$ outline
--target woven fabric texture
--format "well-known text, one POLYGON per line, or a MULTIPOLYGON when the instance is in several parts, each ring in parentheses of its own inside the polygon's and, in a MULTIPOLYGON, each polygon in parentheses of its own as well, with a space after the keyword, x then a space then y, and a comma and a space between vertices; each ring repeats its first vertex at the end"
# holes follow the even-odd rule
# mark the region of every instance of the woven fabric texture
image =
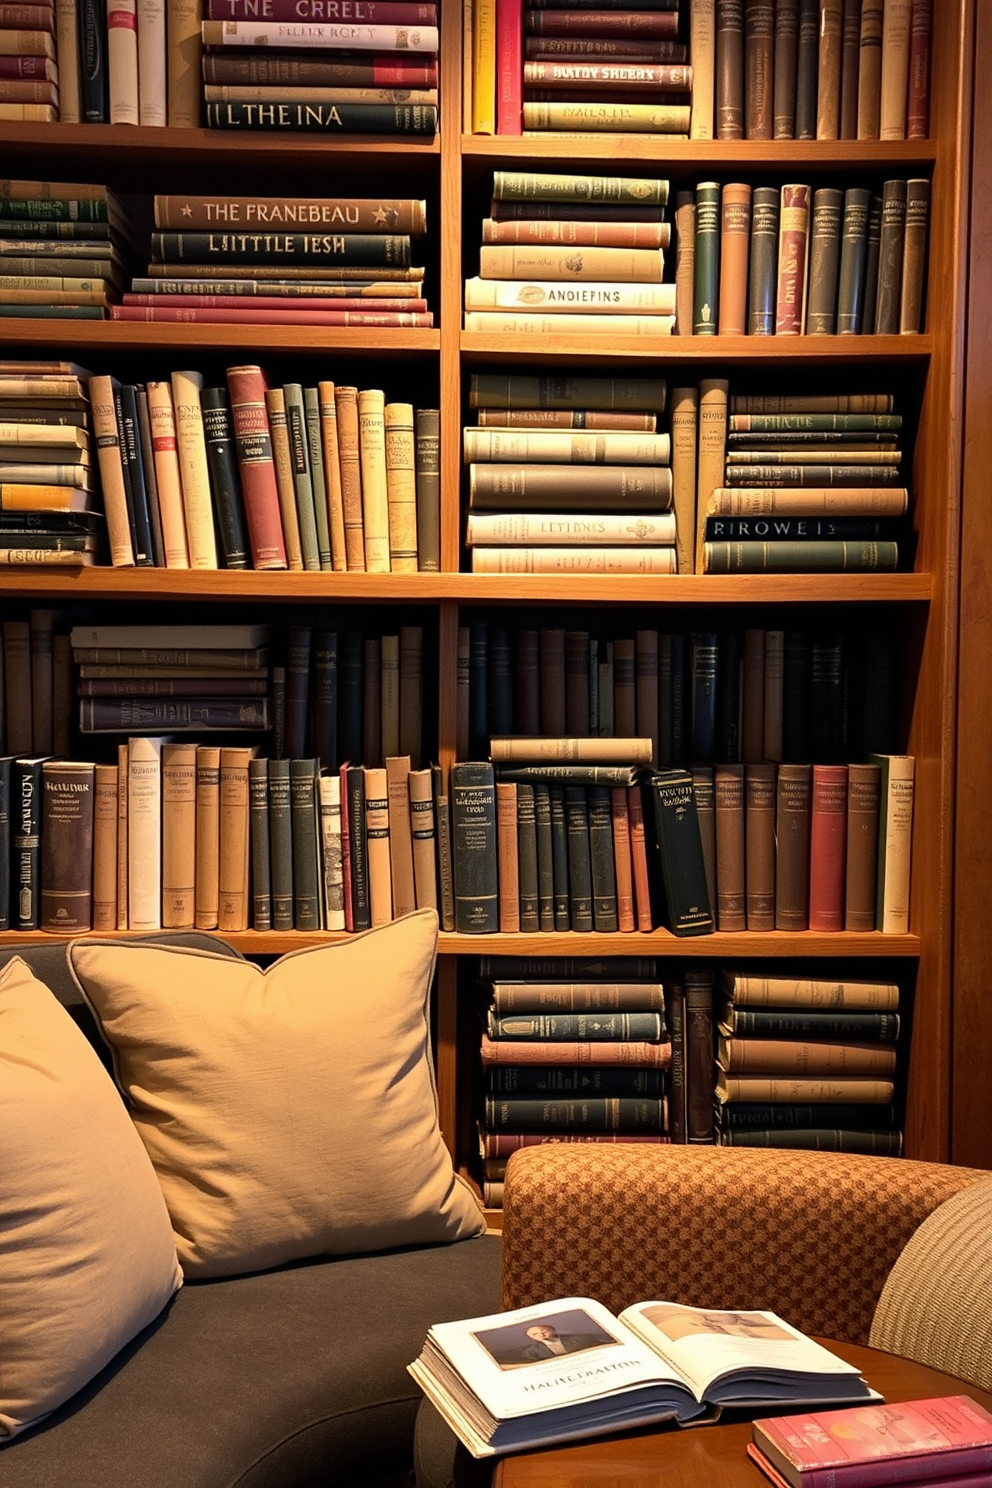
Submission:
POLYGON ((935 1210, 916 1231, 897 1260, 885 1284, 871 1328, 870 1341, 873 1347, 900 1354, 949 1373, 992 1391, 992 1178, 954 1195, 935 1210))
POLYGON ((674 1146, 621 1148, 550 1144, 515 1152, 507 1168, 504 1195, 503 1240, 503 1307, 514 1307, 565 1295, 593 1296, 615 1311, 637 1300, 657 1299, 718 1308, 750 1307, 773 1310, 802 1331, 866 1344, 876 1305, 892 1265, 922 1221, 955 1192, 988 1178, 985 1172, 936 1164, 844 1154, 674 1146))

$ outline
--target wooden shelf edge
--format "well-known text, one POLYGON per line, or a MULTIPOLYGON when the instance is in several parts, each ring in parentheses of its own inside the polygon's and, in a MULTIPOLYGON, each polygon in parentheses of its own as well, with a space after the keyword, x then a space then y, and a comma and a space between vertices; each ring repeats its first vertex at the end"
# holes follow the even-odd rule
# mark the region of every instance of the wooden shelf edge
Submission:
POLYGON ((460 151, 465 162, 496 165, 503 161, 565 160, 616 161, 656 165, 661 169, 681 174, 696 167, 738 169, 744 164, 749 169, 800 166, 806 170, 839 169, 863 170, 905 167, 932 163, 936 158, 936 141, 928 139, 892 141, 796 141, 753 141, 691 140, 680 136, 592 133, 573 136, 549 133, 545 138, 535 132, 524 137, 462 135, 460 151))
POLYGON ((533 360, 567 362, 650 360, 653 365, 668 362, 791 365, 806 362, 816 365, 833 362, 865 364, 926 361, 931 355, 933 342, 929 334, 870 336, 671 336, 603 336, 601 345, 592 343, 586 335, 561 335, 555 338, 554 354, 548 352, 544 336, 531 347, 525 334, 461 332, 460 351, 467 362, 495 361, 528 364, 533 360))
POLYGON ((395 154, 412 158, 440 156, 440 135, 409 138, 401 135, 329 135, 299 131, 234 131, 218 129, 134 126, 103 124, 37 124, 4 122, 0 124, 0 145, 23 156, 35 154, 49 158, 55 153, 67 163, 98 166, 102 158, 126 149, 129 159, 150 165, 205 161, 222 164, 227 160, 244 165, 246 156, 259 165, 332 153, 338 158, 359 162, 368 158, 380 158, 384 146, 395 154))
POLYGON ((75 319, 34 319, 13 317, 0 321, 0 338, 9 347, 70 346, 75 354, 96 351, 128 352, 138 350, 229 353, 244 351, 264 351, 289 354, 341 351, 366 356, 400 356, 434 354, 440 351, 440 331, 430 330, 291 325, 227 324, 176 324, 75 319))

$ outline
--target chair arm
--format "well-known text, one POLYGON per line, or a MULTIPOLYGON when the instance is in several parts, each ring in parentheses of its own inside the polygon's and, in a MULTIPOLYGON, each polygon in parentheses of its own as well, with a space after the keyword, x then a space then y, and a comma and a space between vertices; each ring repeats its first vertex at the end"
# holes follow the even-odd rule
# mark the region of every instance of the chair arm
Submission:
POLYGON ((593 1296, 615 1311, 637 1300, 658 1299, 719 1308, 751 1307, 773 1310, 802 1331, 866 1344, 875 1307, 891 1267, 911 1235, 928 1214, 956 1191, 989 1176, 982 1171, 892 1158, 786 1150, 667 1146, 549 1144, 517 1151, 508 1163, 504 1191, 502 1296, 506 1308, 562 1296, 593 1296))

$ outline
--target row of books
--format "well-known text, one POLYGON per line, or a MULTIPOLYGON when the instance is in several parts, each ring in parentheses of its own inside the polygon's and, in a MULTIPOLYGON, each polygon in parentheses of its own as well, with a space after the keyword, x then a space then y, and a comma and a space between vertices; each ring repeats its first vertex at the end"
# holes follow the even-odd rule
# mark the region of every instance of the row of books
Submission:
POLYGON ((690 43, 694 77, 691 136, 700 139, 881 139, 926 138, 928 129, 932 0, 902 0, 897 4, 844 4, 842 0, 778 0, 774 3, 722 4, 720 0, 693 0, 690 10, 690 43))
POLYGON ((491 737, 513 735, 545 740, 548 759, 568 759, 563 750, 555 754, 552 741, 567 737, 599 737, 604 743, 637 737, 650 740, 647 763, 659 769, 688 764, 809 762, 838 763, 897 750, 896 635, 883 629, 725 627, 694 631, 625 627, 622 620, 592 631, 580 615, 572 625, 512 625, 480 618, 460 627, 456 714, 458 759, 487 758, 491 737))
POLYGON ((476 0, 465 12, 463 103, 466 129, 477 134, 540 135, 545 133, 626 132, 688 137, 693 70, 686 63, 686 45, 678 40, 680 17, 677 3, 650 3, 628 8, 619 5, 594 8, 569 0, 476 0))
POLYGON ((103 373, 90 379, 88 386, 113 565, 412 572, 437 566, 438 534, 437 412, 386 400, 382 390, 361 390, 323 380, 314 387, 293 383, 271 388, 259 365, 226 368, 225 385, 207 389, 198 371, 172 372, 170 380, 131 386, 103 373))
POLYGON ((705 181, 675 195, 676 333, 697 335, 914 334, 923 330, 925 269, 931 182, 925 178, 891 178, 876 187, 811 186, 804 182, 777 186, 705 181))
POLYGON ((56 20, 54 3, 6 4, 0 16, 0 120, 43 122, 53 122, 59 119, 59 70, 56 58, 56 20))
POLYGON ((134 252, 130 225, 120 200, 103 185, 22 179, 0 180, 0 317, 105 319, 108 305, 120 298, 133 265, 134 252))
POLYGON ((465 330, 501 332, 533 331, 544 335, 589 334, 670 334, 674 325, 676 288, 665 282, 664 219, 670 184, 666 179, 499 170, 494 172, 490 217, 484 220, 478 275, 465 280, 465 330))

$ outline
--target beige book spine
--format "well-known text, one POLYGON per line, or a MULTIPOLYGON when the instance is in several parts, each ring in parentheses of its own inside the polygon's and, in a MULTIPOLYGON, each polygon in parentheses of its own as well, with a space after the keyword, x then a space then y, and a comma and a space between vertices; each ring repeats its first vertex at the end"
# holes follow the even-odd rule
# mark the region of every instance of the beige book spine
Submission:
POLYGON ((437 909, 436 828, 433 794, 432 772, 430 768, 412 770, 409 776, 409 797, 416 903, 417 909, 430 908, 437 909))
POLYGON ((201 106, 202 86, 201 73, 203 0, 166 0, 167 79, 168 83, 168 126, 177 128, 198 127, 201 122, 201 106))
POLYGON ((464 319, 464 330, 486 334, 513 334, 526 333, 554 337, 568 335, 634 336, 667 336, 673 334, 675 315, 657 314, 612 314, 571 312, 548 314, 532 311, 466 311, 464 319))
POLYGON ((748 270, 751 224, 751 209, 752 189, 748 183, 733 182, 724 185, 721 197, 721 229, 719 279, 718 335, 744 335, 747 328, 748 270))
POLYGON ((585 248, 579 254, 569 248, 552 245, 498 244, 482 246, 480 250, 480 277, 484 280, 531 280, 539 282, 577 282, 660 283, 663 277, 664 255, 662 250, 596 246, 585 248))
POLYGON ((828 1076, 836 1075, 885 1076, 895 1073, 896 1049, 880 1044, 833 1043, 782 1039, 740 1038, 721 1034, 718 1038, 718 1057, 721 1067, 733 1074, 741 1073, 828 1076))
POLYGON ((75 0, 56 0, 55 12, 56 24, 56 48, 58 57, 59 119, 61 123, 81 123, 81 92, 79 22, 79 11, 75 0))
POLYGON ((195 923, 196 815, 196 743, 183 741, 163 744, 162 753, 162 923, 164 928, 193 928, 195 923))
POLYGON ((392 917, 392 894, 389 838, 390 834, 387 776, 385 767, 367 765, 364 772, 364 795, 371 921, 373 927, 389 922, 392 917))
POLYGON ((875 139, 879 138, 882 52, 883 0, 863 0, 860 21, 860 38, 857 131, 857 139, 875 139))
POLYGON ((220 772, 220 746, 198 744, 196 766, 196 866, 195 889, 195 924, 198 929, 210 930, 218 927, 219 892, 220 772))
POLYGON ((906 512, 908 505, 908 488, 888 487, 840 487, 834 488, 746 487, 714 488, 705 507, 704 516, 795 516, 800 517, 854 515, 859 516, 900 516, 906 512))
POLYGON ((674 547, 645 547, 619 546, 615 548, 567 548, 477 547, 472 550, 472 571, 479 573, 560 573, 675 574, 677 562, 674 547))
POLYGON ((358 415, 365 559, 365 570, 372 573, 388 573, 390 569, 388 495, 386 465, 385 434, 385 403, 383 391, 376 389, 365 389, 358 392, 358 415))
POLYGON ((880 140, 897 140, 905 138, 908 85, 912 0, 884 0, 882 22, 879 134, 880 140))
POLYGON ((128 929, 128 867, 129 853, 128 830, 128 746, 126 742, 118 744, 118 806, 117 829, 117 929, 128 929))
POLYGON ((897 1011, 899 1004, 899 989, 897 984, 855 980, 811 979, 788 977, 755 977, 727 972, 720 985, 739 1007, 802 1008, 841 1011, 897 1011))
POLYGON ((190 564, 192 569, 217 569, 218 562, 213 522, 209 475, 200 394, 203 384, 203 376, 195 371, 174 371, 171 376, 178 453, 190 564))
POLYGON ((723 484, 728 410, 729 382, 723 379, 707 379, 700 382, 698 413, 698 453, 694 571, 702 574, 704 570, 704 552, 705 518, 712 493, 723 484))
POLYGON ((361 572, 366 571, 359 416, 358 405, 358 388, 349 386, 336 386, 335 395, 338 429, 338 442, 347 570, 361 572))
POLYGON ((93 851, 93 910, 92 927, 94 931, 115 931, 117 927, 118 768, 116 764, 97 763, 95 767, 94 786, 93 851))
POLYGON ((143 126, 164 127, 168 121, 166 13, 165 0, 137 0, 137 18, 139 123, 143 126))
POLYGON ((303 561, 286 411, 283 388, 266 389, 265 402, 268 416, 281 520, 288 565, 291 570, 303 571, 303 561))
POLYGON ((105 508, 112 566, 134 566, 134 557, 115 408, 113 380, 109 375, 99 374, 89 378, 92 421, 105 508))
POLYGON ((652 739, 646 735, 613 738, 591 737, 545 737, 501 736, 493 735, 490 740, 490 758, 495 763, 589 763, 635 765, 650 765, 652 758, 652 739))
POLYGON ((164 553, 167 568, 189 569, 189 560, 171 385, 163 380, 146 383, 164 553))
POLYGON ((107 9, 107 59, 109 114, 110 123, 137 125, 139 121, 138 65, 138 46, 136 0, 112 0, 107 9))
POLYGON ((347 560, 344 515, 340 462, 335 384, 324 379, 318 383, 321 435, 324 460, 329 529, 332 555, 332 571, 347 572, 347 560))
POLYGON ((881 771, 878 842, 878 880, 876 928, 884 933, 907 933, 909 928, 912 835, 915 762, 912 756, 871 754, 868 762, 879 764, 881 771))
POLYGON ((251 746, 231 746, 220 749, 219 790, 218 915, 218 930, 241 931, 249 927, 249 763, 255 751, 251 746))
MULTIPOLYGON (((666 545, 676 543, 677 517, 673 511, 654 514, 580 513, 470 513, 466 520, 466 546, 555 545, 567 543, 581 546, 650 543, 666 545)), ((694 469, 692 499, 694 509, 694 469)), ((690 512, 689 529, 691 533, 692 516, 690 512)), ((691 573, 691 542, 689 569, 691 573)))
POLYGON ((389 824, 390 869, 391 873, 393 917, 397 918, 413 911, 417 906, 414 864, 414 848, 411 825, 410 788, 411 762, 409 755, 389 755, 385 759, 389 824))
POLYGON ((693 311, 696 207, 694 191, 678 191, 675 198, 675 313, 674 334, 688 335, 693 333, 693 311))
POLYGON ((819 0, 819 32, 817 78, 817 114, 816 135, 818 139, 838 140, 840 132, 841 71, 843 15, 843 0, 819 0))
POLYGON ((471 426, 463 430, 463 458, 466 463, 526 463, 654 465, 669 464, 671 456, 671 439, 667 433, 637 433, 621 431, 574 431, 483 428, 471 426))
POLYGON ((709 140, 714 138, 715 64, 715 0, 694 0, 690 10, 690 51, 693 73, 690 139, 709 140))
POLYGON ((512 933, 520 930, 519 866, 517 820, 517 788, 514 782, 497 781, 495 786, 499 899, 499 927, 501 932, 512 933))
POLYGON ((418 572, 418 566, 414 418, 414 409, 411 403, 389 403, 384 406, 384 424, 390 561, 392 572, 418 572))
POLYGON ((717 1074, 716 1097, 723 1102, 842 1103, 887 1104, 893 1100, 894 1080, 854 1076, 799 1077, 752 1075, 729 1075, 722 1071, 717 1074))
POLYGON ((469 759, 469 708, 470 686, 470 628, 466 625, 458 627, 456 646, 456 743, 455 758, 461 762, 469 759))
POLYGON ((128 742, 128 928, 134 930, 155 930, 161 928, 161 859, 162 837, 161 801, 161 754, 163 741, 160 737, 131 737, 128 742))

